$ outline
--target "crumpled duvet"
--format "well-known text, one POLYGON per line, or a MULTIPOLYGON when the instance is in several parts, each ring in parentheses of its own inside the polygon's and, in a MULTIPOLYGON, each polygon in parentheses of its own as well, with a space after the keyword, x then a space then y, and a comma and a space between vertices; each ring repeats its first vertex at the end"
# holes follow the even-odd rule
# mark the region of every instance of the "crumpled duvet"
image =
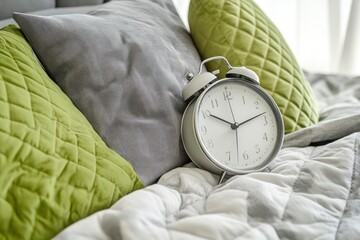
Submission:
POLYGON ((176 169, 165 174, 158 183, 124 197, 109 209, 95 214, 71 226, 55 238, 58 239, 316 239, 357 239, 360 235, 360 188, 359 167, 360 133, 356 133, 323 146, 311 146, 303 148, 287 148, 282 150, 268 171, 232 177, 222 184, 217 185, 218 177, 200 169, 190 166, 176 169))
POLYGON ((197 168, 191 164, 171 171, 162 176, 158 183, 132 193, 121 199, 109 209, 98 212, 70 226, 60 233, 55 239, 207 239, 349 239, 360 239, 360 78, 354 78, 324 75, 307 75, 319 100, 321 111, 321 118, 319 124, 285 136, 284 147, 266 171, 231 177, 221 184, 217 184, 219 177, 197 168))

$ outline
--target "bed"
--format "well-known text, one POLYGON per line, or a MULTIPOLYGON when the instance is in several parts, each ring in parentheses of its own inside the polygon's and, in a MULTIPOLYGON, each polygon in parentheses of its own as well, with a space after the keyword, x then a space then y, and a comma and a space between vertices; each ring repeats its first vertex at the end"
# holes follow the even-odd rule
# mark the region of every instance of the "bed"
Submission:
POLYGON ((190 164, 170 171, 162 176, 158 183, 132 193, 118 201, 110 208, 97 213, 69 227, 54 238, 57 239, 207 239, 357 239, 360 233, 360 175, 360 78, 335 75, 314 74, 306 73, 320 103, 320 122, 312 127, 286 135, 283 148, 266 171, 239 176, 233 176, 220 185, 217 184, 219 176, 213 175, 190 164))
MULTIPOLYGON (((288 61, 292 54, 281 55, 275 70, 291 69, 290 78, 297 76, 309 86, 316 102, 316 123, 307 121, 305 125, 295 125, 286 133, 282 148, 276 157, 264 171, 242 175, 228 176, 220 185, 218 176, 195 166, 186 155, 180 140, 180 120, 186 104, 181 97, 181 91, 186 83, 185 74, 197 71, 202 59, 206 58, 201 48, 194 45, 198 40, 188 32, 169 0, 122 0, 98 6, 53 10, 44 15, 65 11, 84 13, 91 9, 89 14, 76 14, 45 17, 18 13, 13 16, 20 27, 12 26, 0 30, 0 147, 0 238, 9 239, 281 239, 358 239, 360 233, 360 77, 302 71, 296 63, 288 61)), ((251 58, 251 51, 258 57, 261 45, 244 54, 250 61, 241 64, 254 69, 263 80, 272 70, 251 58)), ((278 32, 271 24, 267 26, 277 38, 270 39, 281 54, 288 50, 278 32)), ((252 8, 261 21, 269 21, 250 0, 235 1, 252 8)), ((229 58, 239 56, 231 51, 225 51, 229 58)), ((304 96, 304 87, 295 101, 304 96)), ((14 19, 7 19, 3 24, 13 23, 14 19)), ((221 49, 227 42, 215 45, 221 49)), ((241 56, 243 49, 235 49, 241 56)), ((198 31, 200 38, 206 34, 198 31)), ((213 0, 215 5, 222 1, 213 0)))

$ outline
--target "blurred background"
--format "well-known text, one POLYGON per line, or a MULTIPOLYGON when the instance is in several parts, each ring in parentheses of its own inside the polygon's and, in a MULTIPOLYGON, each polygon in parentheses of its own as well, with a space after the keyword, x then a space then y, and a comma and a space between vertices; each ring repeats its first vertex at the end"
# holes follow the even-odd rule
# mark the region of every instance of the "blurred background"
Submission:
MULTIPOLYGON (((349 75, 360 75, 360 0, 260 0, 254 0, 275 24, 279 28, 302 68, 307 71, 325 73, 339 73, 349 75)), ((190 0, 173 0, 176 7, 187 28, 187 12, 190 0)))

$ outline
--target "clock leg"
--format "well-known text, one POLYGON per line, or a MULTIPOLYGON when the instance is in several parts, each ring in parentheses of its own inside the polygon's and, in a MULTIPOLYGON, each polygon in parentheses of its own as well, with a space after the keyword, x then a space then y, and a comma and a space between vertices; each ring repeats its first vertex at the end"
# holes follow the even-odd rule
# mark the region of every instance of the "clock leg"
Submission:
POLYGON ((226 175, 226 171, 223 171, 220 176, 218 184, 221 184, 224 179, 226 175))

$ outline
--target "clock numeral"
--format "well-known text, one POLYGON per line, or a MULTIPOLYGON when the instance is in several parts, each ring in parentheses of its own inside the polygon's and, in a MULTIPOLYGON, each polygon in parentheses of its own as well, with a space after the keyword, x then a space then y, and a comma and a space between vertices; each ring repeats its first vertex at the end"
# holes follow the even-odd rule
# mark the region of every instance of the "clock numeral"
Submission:
POLYGON ((231 159, 231 151, 227 151, 226 154, 226 158, 229 162, 231 159))
POLYGON ((268 124, 267 119, 265 115, 263 115, 264 119, 264 126, 266 126, 268 124))
POLYGON ((212 98, 211 102, 212 108, 219 107, 218 100, 216 99, 213 100, 212 98))
POLYGON ((249 158, 249 156, 247 152, 245 151, 243 154, 243 158, 244 160, 248 160, 249 158))
POLYGON ((229 90, 228 92, 225 88, 225 92, 223 92, 223 96, 225 101, 230 100, 234 99, 232 98, 232 94, 229 90))
POLYGON ((261 150, 260 149, 259 145, 257 145, 259 144, 255 145, 255 151, 258 155, 259 154, 261 150))
POLYGON ((202 127, 200 128, 203 135, 205 135, 207 133, 207 129, 205 125, 202 125, 204 126, 200 126, 202 127))
POLYGON ((259 102, 256 100, 254 103, 256 109, 259 109, 259 102))
POLYGON ((268 138, 266 133, 264 133, 263 138, 263 140, 268 141, 268 138))
POLYGON ((210 117, 211 114, 209 110, 204 110, 206 111, 202 110, 202 114, 204 119, 207 119, 205 118, 210 117))
POLYGON ((215 147, 214 146, 214 144, 212 140, 213 139, 208 139, 207 144, 208 142, 208 147, 211 148, 215 147))
POLYGON ((245 105, 246 104, 245 99, 244 95, 243 97, 242 95, 243 104, 245 105))

